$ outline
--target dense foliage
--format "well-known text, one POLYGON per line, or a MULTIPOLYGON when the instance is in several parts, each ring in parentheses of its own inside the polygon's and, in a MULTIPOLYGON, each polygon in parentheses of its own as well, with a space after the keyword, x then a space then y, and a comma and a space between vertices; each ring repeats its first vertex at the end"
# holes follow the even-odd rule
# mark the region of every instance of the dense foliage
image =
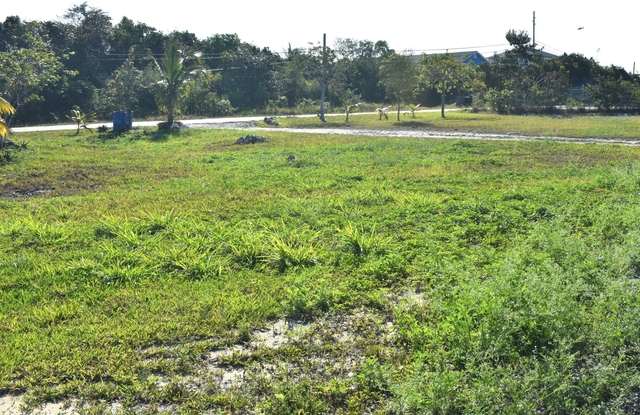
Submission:
POLYGON ((333 46, 326 49, 318 46, 287 50, 280 53, 241 41, 236 34, 216 34, 202 40, 189 31, 162 33, 147 25, 124 17, 115 25, 104 11, 83 3, 68 9, 59 21, 22 21, 19 16, 9 16, 0 25, 0 94, 16 108, 16 114, 8 119, 9 124, 51 123, 63 120, 72 108, 95 113, 99 119, 109 119, 113 110, 129 109, 142 118, 164 114, 170 109, 158 91, 153 60, 160 60, 171 46, 199 54, 203 67, 210 75, 208 82, 196 82, 183 90, 171 116, 216 116, 238 111, 245 113, 262 109, 275 114, 288 111, 316 112, 322 90, 330 107, 347 109, 345 102, 355 95, 363 101, 384 106, 421 103, 424 107, 455 102, 455 96, 473 94, 477 106, 485 104, 502 113, 549 112, 563 105, 596 106, 603 110, 633 110, 640 107, 639 78, 616 66, 603 67, 591 59, 575 54, 551 57, 534 45, 526 32, 509 31, 506 35, 511 49, 478 66, 462 64, 447 54, 421 57, 395 53, 385 41, 338 39, 333 46), (392 66, 402 63, 402 57, 416 68, 392 66))

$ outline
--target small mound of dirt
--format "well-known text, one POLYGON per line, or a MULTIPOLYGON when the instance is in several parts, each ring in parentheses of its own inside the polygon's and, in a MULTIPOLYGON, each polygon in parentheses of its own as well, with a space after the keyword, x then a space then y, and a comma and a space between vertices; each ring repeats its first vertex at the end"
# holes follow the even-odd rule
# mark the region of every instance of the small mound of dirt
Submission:
POLYGON ((262 142, 268 142, 268 140, 263 137, 254 135, 248 135, 244 137, 240 137, 235 143, 236 144, 254 144, 262 142))

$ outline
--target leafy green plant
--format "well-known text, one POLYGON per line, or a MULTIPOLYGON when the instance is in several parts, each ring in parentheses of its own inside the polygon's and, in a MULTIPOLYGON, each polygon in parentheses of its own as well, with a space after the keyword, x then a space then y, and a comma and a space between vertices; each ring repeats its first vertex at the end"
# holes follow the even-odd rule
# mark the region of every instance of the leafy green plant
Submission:
POLYGON ((417 104, 409 104, 409 109, 412 115, 412 118, 415 118, 415 111, 419 108, 421 104, 419 103, 417 104))
POLYGON ((10 133, 10 129, 8 125, 2 117, 5 114, 14 114, 15 110, 12 105, 0 96, 0 140, 2 140, 2 146, 0 146, 0 149, 2 149, 4 145, 4 140, 6 136, 10 133))
POLYGON ((305 266, 314 266, 318 261, 318 252, 316 248, 316 241, 319 235, 317 232, 314 232, 307 228, 287 229, 283 222, 279 226, 272 230, 270 238, 270 242, 273 252, 271 256, 271 262, 275 264, 280 272, 284 272, 288 267, 305 266))
POLYGON ((7 136, 11 131, 8 123, 4 120, 3 116, 6 114, 14 114, 15 110, 12 105, 1 97, 0 96, 0 148, 3 152, 2 155, 2 159, 7 162, 10 160, 10 155, 5 149, 5 140, 7 136))
POLYGON ((375 252, 382 252, 390 240, 377 234, 375 224, 369 233, 350 222, 348 222, 344 227, 336 229, 342 237, 342 242, 345 249, 355 257, 361 257, 366 256, 375 252))
POLYGON ((91 121, 92 117, 96 114, 89 114, 83 113, 81 110, 73 109, 71 111, 72 115, 65 115, 70 120, 77 126, 77 130, 76 134, 78 135, 80 132, 80 128, 83 128, 93 132, 91 128, 89 128, 86 124, 91 121))
POLYGON ((13 156, 12 157, 12 153, 8 150, 5 149, 0 152, 0 161, 7 163, 11 161, 13 156))

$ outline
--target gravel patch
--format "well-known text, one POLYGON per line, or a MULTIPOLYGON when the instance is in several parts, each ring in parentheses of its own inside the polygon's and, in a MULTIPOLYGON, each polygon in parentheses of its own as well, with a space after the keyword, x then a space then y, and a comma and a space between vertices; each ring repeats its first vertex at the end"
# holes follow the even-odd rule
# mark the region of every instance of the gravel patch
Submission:
POLYGON ((640 140, 614 139, 553 137, 545 136, 526 136, 515 132, 499 134, 495 133, 481 133, 469 131, 448 131, 405 129, 366 129, 345 127, 341 128, 270 128, 258 127, 255 121, 242 121, 240 122, 209 123, 205 122, 189 124, 193 128, 221 128, 254 131, 278 131, 294 133, 318 134, 353 135, 376 137, 388 137, 411 138, 462 139, 496 141, 553 141, 578 144, 616 144, 628 146, 640 146, 640 140))

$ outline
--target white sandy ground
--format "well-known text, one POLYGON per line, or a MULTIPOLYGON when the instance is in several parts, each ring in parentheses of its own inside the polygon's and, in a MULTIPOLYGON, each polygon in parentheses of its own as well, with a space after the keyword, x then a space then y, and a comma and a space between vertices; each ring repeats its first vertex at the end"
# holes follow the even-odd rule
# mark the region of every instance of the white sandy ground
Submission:
MULTIPOLYGON (((281 319, 264 329, 252 332, 252 341, 242 345, 236 345, 227 349, 211 352, 208 360, 207 371, 217 375, 222 390, 229 390, 243 381, 245 369, 233 367, 224 367, 221 363, 221 358, 237 353, 249 353, 259 347, 277 348, 287 343, 292 336, 301 332, 307 324, 296 321, 281 319)), ((78 413, 82 405, 74 400, 56 403, 46 403, 31 411, 25 411, 23 407, 24 395, 5 395, 0 398, 0 415, 70 415, 78 413)), ((115 402, 107 409, 105 413, 117 413, 121 407, 115 402)), ((161 386, 168 383, 168 379, 159 378, 157 383, 161 386)))
MULTIPOLYGON (((354 345, 355 327, 360 323, 373 317, 365 310, 361 310, 349 315, 337 316, 325 318, 310 323, 289 319, 280 319, 261 329, 252 331, 250 341, 221 350, 212 351, 204 363, 202 373, 184 381, 197 388, 200 378, 214 377, 221 391, 231 391, 235 388, 242 388, 246 381, 244 368, 226 365, 223 359, 235 354, 251 354, 263 347, 276 349, 301 339, 307 334, 316 332, 315 341, 325 337, 325 333, 333 333, 338 330, 332 341, 336 341, 349 346, 354 345)), ((23 407, 24 395, 6 395, 0 397, 0 415, 70 415, 78 413, 82 408, 82 403, 76 400, 44 404, 30 411, 25 411, 23 407)), ((399 307, 421 306, 425 300, 422 293, 408 292, 397 299, 399 307)), ((382 326, 383 337, 394 336, 395 330, 393 323, 386 321, 382 326)), ((123 409, 118 402, 107 404, 104 414, 117 414, 123 409)), ((156 384, 160 389, 169 384, 170 379, 157 375, 156 384)), ((263 376, 277 370, 274 364, 266 364, 263 368, 263 376)), ((174 413, 175 409, 170 405, 157 408, 162 413, 174 413)), ((325 366, 331 362, 322 362, 325 366)))

